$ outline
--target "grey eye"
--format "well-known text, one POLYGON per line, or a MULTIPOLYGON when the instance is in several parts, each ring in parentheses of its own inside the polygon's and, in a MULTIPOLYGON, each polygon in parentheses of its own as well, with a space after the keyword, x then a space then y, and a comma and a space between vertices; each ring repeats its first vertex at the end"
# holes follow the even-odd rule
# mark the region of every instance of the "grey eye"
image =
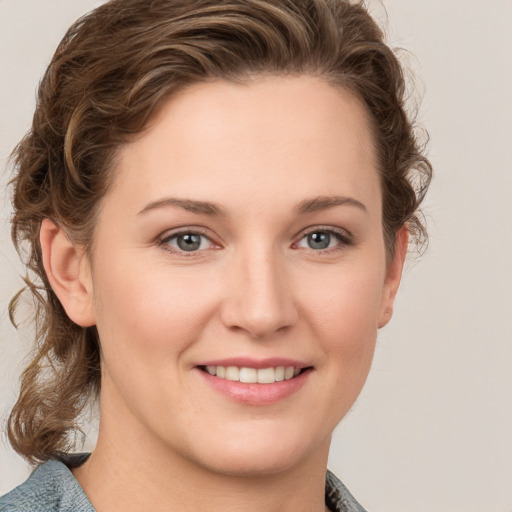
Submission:
POLYGON ((201 244, 201 236, 196 234, 183 234, 185 235, 180 235, 176 237, 178 247, 182 250, 187 251, 194 251, 199 249, 201 244))
POLYGON ((316 250, 322 250, 334 247, 342 242, 340 235, 334 232, 326 231, 322 231, 320 230, 318 231, 311 232, 303 236, 299 243, 299 247, 316 250))
POLYGON ((322 232, 314 232, 316 233, 311 233, 307 235, 308 246, 313 249, 324 249, 329 248, 332 236, 330 233, 322 232))
POLYGON ((191 233, 181 233, 170 236, 165 242, 172 247, 180 251, 187 252, 192 252, 208 248, 211 244, 210 240, 206 236, 196 233, 189 232, 191 233))

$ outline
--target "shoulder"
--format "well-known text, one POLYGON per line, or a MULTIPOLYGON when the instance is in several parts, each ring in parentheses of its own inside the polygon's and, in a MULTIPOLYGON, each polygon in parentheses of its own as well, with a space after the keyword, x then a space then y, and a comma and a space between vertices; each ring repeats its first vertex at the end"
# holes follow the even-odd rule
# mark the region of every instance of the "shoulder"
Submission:
POLYGON ((364 508, 360 505, 346 487, 334 474, 327 470, 325 495, 326 497, 326 504, 331 512, 366 512, 364 508))
MULTIPOLYGON (((73 476, 67 465, 60 461, 50 460, 37 467, 27 480, 4 496, 0 498, 0 511, 6 512, 94 512, 94 509, 77 480, 73 476)), ((78 465, 86 459, 88 455, 78 455, 68 458, 72 465, 78 465)))

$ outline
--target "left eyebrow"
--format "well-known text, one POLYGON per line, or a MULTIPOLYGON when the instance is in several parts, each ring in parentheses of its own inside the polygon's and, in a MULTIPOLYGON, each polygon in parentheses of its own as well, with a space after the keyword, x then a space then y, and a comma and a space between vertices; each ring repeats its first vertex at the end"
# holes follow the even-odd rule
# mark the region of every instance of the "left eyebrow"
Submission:
POLYGON ((313 213, 314 212, 331 208, 343 205, 353 206, 358 208, 367 213, 367 210, 364 204, 354 198, 342 196, 318 196, 314 198, 302 201, 297 205, 296 210, 299 214, 313 213))

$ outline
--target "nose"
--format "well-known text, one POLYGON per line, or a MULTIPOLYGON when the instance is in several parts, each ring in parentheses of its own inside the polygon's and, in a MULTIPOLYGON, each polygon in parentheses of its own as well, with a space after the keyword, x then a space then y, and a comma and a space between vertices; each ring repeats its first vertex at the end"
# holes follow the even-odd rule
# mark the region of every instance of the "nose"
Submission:
POLYGON ((227 291, 221 309, 221 318, 224 325, 231 330, 241 330, 246 332, 253 338, 268 338, 277 333, 286 331, 295 324, 298 318, 297 309, 291 293, 291 284, 277 258, 269 252, 264 253, 241 256, 234 261, 229 271, 226 286, 227 291))

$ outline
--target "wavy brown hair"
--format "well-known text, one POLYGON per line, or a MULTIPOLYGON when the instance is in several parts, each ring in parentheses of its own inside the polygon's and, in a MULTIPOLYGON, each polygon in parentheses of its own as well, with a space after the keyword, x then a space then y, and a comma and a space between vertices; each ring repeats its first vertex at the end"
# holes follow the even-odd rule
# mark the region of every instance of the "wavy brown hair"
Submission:
MULTIPOLYGON (((396 232, 406 223, 415 241, 424 242, 427 235, 417 211, 430 181, 431 167, 414 135, 413 127, 404 110, 405 87, 402 69, 393 51, 383 41, 383 35, 362 4, 339 0, 112 0, 79 19, 68 31, 56 51, 41 82, 32 127, 14 151, 12 238, 28 269, 26 285, 35 298, 36 344, 31 362, 22 375, 20 395, 8 420, 8 437, 15 450, 31 462, 57 458, 72 448, 72 435, 83 407, 100 389, 100 342, 95 327, 82 328, 70 321, 49 283, 42 264, 39 230, 42 220, 48 217, 63 228, 73 242, 90 250, 99 203, 109 187, 116 150, 143 130, 164 100, 189 84, 221 79, 243 83, 258 75, 315 75, 358 96, 367 107, 375 138, 383 198, 383 231, 389 258, 393 251, 396 232)), ((11 302, 10 313, 13 320, 18 296, 11 302)))

